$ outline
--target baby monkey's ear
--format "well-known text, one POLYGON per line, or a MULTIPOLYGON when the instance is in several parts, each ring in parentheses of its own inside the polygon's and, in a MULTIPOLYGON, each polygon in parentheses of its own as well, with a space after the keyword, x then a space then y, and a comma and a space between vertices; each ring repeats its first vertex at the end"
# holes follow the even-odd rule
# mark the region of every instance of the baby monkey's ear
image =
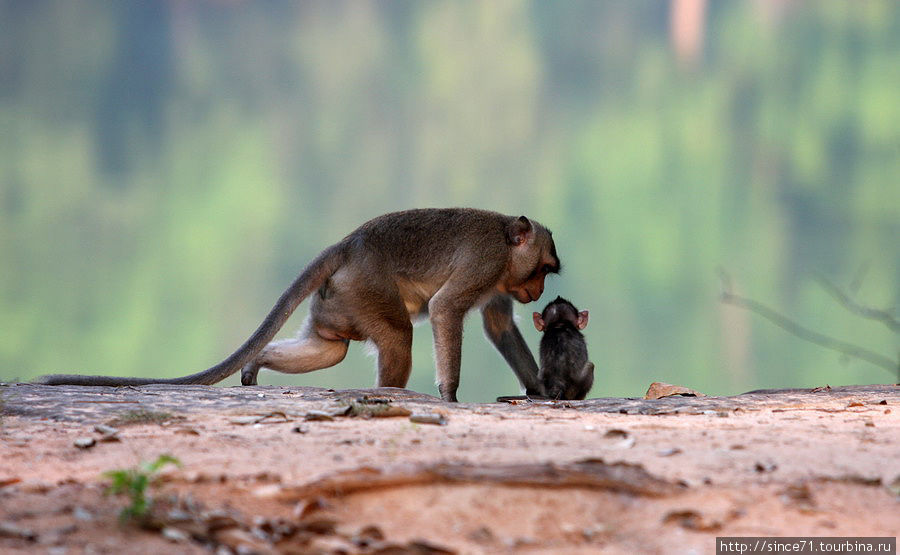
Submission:
POLYGON ((589 317, 589 311, 585 310, 579 313, 577 320, 577 328, 580 330, 584 329, 587 326, 589 317))
POLYGON ((545 323, 540 312, 533 312, 533 320, 535 327, 538 331, 544 331, 545 327, 545 323))

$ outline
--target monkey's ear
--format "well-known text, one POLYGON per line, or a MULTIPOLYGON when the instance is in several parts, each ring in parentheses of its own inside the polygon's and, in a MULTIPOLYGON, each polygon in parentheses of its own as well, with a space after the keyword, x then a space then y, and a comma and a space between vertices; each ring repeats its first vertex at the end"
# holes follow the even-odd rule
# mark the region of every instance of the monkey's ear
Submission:
POLYGON ((583 329, 587 326, 589 317, 589 312, 586 310, 579 312, 577 320, 577 326, 579 330, 583 329))
POLYGON ((541 316, 541 313, 537 312, 533 312, 533 321, 535 326, 538 331, 544 331, 545 327, 545 323, 541 316))
POLYGON ((528 218, 523 215, 511 223, 507 231, 507 239, 510 244, 516 246, 521 245, 526 242, 533 229, 532 224, 528 218))

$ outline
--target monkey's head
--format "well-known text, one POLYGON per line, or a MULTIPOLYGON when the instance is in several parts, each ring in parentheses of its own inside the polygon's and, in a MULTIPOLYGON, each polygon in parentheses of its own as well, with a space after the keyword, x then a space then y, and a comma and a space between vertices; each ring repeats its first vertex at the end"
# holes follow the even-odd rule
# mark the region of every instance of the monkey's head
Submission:
POLYGON ((506 275, 500 285, 502 290, 511 295, 524 304, 538 299, 543 294, 545 277, 549 274, 557 274, 560 270, 560 262, 557 255, 551 232, 539 224, 521 216, 510 223, 507 229, 507 241, 510 247, 510 255, 506 275))
POLYGON ((537 330, 542 332, 552 327, 569 325, 579 330, 584 329, 588 323, 589 315, 588 310, 580 311, 569 301, 559 296, 555 300, 551 301, 544 309, 541 313, 533 312, 533 318, 534 324, 537 330))

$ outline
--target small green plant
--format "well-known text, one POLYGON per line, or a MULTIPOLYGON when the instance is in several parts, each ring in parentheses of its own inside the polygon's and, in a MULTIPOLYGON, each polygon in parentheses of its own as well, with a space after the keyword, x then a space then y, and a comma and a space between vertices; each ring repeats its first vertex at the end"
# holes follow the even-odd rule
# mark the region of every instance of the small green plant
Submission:
POLYGON ((106 493, 110 495, 127 495, 131 502, 129 506, 122 509, 120 516, 120 520, 143 520, 147 515, 152 505, 152 499, 147 494, 148 487, 152 486, 157 478, 157 473, 168 464, 173 464, 180 467, 182 463, 176 458, 167 454, 162 454, 155 461, 146 462, 135 468, 114 470, 105 472, 104 476, 111 479, 111 483, 106 493))

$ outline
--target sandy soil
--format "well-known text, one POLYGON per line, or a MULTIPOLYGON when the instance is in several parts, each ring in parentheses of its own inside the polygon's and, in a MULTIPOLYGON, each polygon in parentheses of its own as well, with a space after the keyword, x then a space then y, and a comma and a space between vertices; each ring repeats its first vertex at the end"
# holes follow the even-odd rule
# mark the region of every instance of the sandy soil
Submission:
POLYGON ((712 553, 716 536, 897 536, 900 529, 900 386, 873 386, 778 392, 722 398, 602 399, 579 402, 529 402, 449 405, 424 395, 391 389, 339 391, 295 387, 208 387, 78 388, 14 384, 0 387, 0 553, 198 553, 207 551, 253 553, 486 553, 490 552, 607 553, 712 553), (133 467, 166 453, 179 458, 182 467, 168 466, 149 492, 157 500, 147 530, 117 517, 126 499, 106 494, 106 471, 133 467), (381 417, 385 410, 443 417, 444 425, 412 422, 408 415, 381 417), (79 438, 96 440, 90 448, 75 447, 79 438), (117 432, 94 430, 97 424, 112 424, 117 432))

